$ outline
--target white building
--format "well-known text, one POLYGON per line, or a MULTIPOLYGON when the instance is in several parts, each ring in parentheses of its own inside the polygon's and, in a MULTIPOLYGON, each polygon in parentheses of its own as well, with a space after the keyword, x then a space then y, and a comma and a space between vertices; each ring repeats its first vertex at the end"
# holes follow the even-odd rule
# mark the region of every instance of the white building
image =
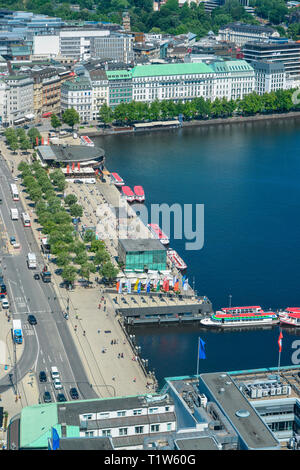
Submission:
POLYGON ((61 106, 62 114, 66 109, 73 108, 78 112, 80 117, 80 121, 90 121, 92 118, 92 87, 89 80, 85 78, 78 78, 73 81, 67 81, 62 84, 61 89, 61 106))
POLYGON ((275 63, 263 61, 253 61, 251 64, 254 69, 255 75, 255 91, 260 95, 281 89, 285 89, 290 86, 287 86, 286 73, 285 68, 283 63, 275 63))
POLYGON ((32 118, 34 115, 33 81, 33 78, 23 75, 11 75, 4 78, 3 81, 5 88, 2 84, 0 93, 2 102, 1 106, 3 114, 2 122, 10 125, 15 124, 20 124, 25 121, 26 116, 32 118))
POLYGON ((94 69, 89 72, 89 76, 92 88, 92 119, 95 120, 99 117, 99 110, 103 104, 109 104, 109 92, 108 79, 105 70, 101 69, 94 69))
POLYGON ((250 41, 265 41, 271 38, 276 38, 280 37, 279 33, 275 30, 267 26, 255 25, 251 25, 237 22, 235 23, 231 23, 224 26, 219 29, 218 38, 221 41, 226 41, 235 43, 239 47, 250 41))

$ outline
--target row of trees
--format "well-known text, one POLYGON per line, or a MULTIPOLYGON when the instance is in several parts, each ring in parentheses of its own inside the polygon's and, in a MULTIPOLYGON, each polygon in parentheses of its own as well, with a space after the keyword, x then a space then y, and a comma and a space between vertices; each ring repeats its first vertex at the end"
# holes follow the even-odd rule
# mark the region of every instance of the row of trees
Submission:
POLYGON ((56 262, 57 266, 62 267, 62 277, 65 281, 73 283, 78 275, 86 279, 90 279, 90 274, 96 272, 97 268, 103 276, 112 279, 116 277, 118 271, 111 262, 103 242, 96 240, 94 232, 86 233, 84 238, 84 242, 80 241, 78 234, 74 228, 72 221, 72 217, 81 217, 83 212, 82 208, 77 202, 77 197, 72 194, 68 195, 63 199, 61 192, 65 189, 66 184, 64 175, 60 169, 55 169, 48 177, 48 172, 43 168, 39 162, 34 162, 31 166, 22 161, 18 167, 21 174, 23 183, 30 198, 35 204, 36 212, 39 222, 42 227, 42 232, 48 236, 52 254, 56 256, 56 262), (87 241, 91 242, 89 251, 94 252, 94 256, 88 255, 86 245, 87 241))
POLYGON ((286 112, 295 109, 300 109, 299 105, 293 104, 292 97, 294 90, 278 90, 260 95, 254 92, 246 96, 242 99, 232 100, 227 100, 226 98, 211 100, 200 97, 184 103, 181 101, 175 102, 171 100, 155 101, 151 103, 145 103, 132 101, 131 103, 121 103, 113 110, 105 104, 100 108, 99 115, 100 119, 106 124, 114 122, 121 124, 131 124, 135 122, 142 122, 175 119, 181 114, 185 120, 196 119, 223 118, 233 116, 235 113, 248 116, 260 113, 265 113, 286 112))
POLYGON ((51 120, 51 124, 54 129, 61 127, 63 122, 67 124, 73 128, 75 124, 79 123, 80 119, 79 113, 73 108, 69 108, 63 113, 62 117, 62 121, 59 119, 57 115, 53 114, 52 113, 51 120))

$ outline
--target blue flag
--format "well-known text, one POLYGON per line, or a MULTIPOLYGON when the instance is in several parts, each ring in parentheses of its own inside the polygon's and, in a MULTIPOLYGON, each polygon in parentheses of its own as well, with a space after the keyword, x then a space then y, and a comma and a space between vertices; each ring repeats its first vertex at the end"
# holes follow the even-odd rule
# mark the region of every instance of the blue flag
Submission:
POLYGON ((205 343, 200 337, 199 339, 199 359, 206 359, 205 350, 205 346, 204 348, 205 343))
POLYGON ((148 293, 150 293, 150 281, 147 282, 147 288, 146 286, 147 292, 148 293))
POLYGON ((186 278, 185 274, 183 277, 182 275, 182 287, 184 287, 185 282, 186 278))
POLYGON ((140 293, 141 291, 141 282, 140 280, 138 284, 138 288, 137 292, 140 293))
POLYGON ((53 450, 55 450, 59 449, 59 444, 60 440, 57 430, 54 428, 52 428, 52 444, 53 450))

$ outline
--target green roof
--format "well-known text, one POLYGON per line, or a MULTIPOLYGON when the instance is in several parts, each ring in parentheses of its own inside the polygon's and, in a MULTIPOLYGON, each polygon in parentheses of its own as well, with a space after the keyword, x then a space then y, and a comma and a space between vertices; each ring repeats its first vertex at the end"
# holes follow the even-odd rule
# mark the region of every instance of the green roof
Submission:
POLYGON ((23 408, 21 412, 20 429, 20 448, 48 448, 48 438, 51 437, 51 427, 56 427, 56 428, 60 436, 60 427, 58 423, 57 403, 52 403, 48 404, 36 405, 23 408))
POLYGON ((127 70, 107 70, 106 73, 108 80, 112 80, 127 79, 131 79, 132 77, 132 72, 127 70))
POLYGON ((211 68, 212 68, 214 72, 238 72, 249 71, 253 70, 252 66, 249 64, 244 60, 228 60, 226 61, 220 61, 214 62, 211 64, 211 68))
POLYGON ((199 74, 206 74, 213 73, 211 67, 204 63, 176 63, 172 64, 157 64, 140 66, 136 66, 133 70, 133 78, 142 77, 152 76, 171 75, 199 74))

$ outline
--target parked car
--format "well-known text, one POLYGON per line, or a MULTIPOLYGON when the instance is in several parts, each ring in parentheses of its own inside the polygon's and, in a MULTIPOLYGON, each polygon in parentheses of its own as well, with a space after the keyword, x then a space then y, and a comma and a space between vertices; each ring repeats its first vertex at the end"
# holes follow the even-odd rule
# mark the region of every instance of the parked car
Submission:
POLYGON ((47 376, 45 372, 46 371, 40 371, 39 376, 39 381, 42 382, 47 382, 47 376))
POLYGON ((75 182, 73 183, 78 184, 84 184, 82 180, 77 179, 73 181, 75 182))
POLYGON ((7 293, 6 285, 5 284, 1 284, 0 291, 1 293, 6 295, 7 293))
POLYGON ((37 273, 35 273, 33 277, 34 277, 35 280, 40 280, 40 275, 37 273))
POLYGON ((70 389, 70 395, 72 399, 79 399, 79 395, 77 389, 74 387, 70 389))
POLYGON ((43 399, 45 403, 49 403, 52 402, 51 394, 47 391, 45 391, 43 397, 43 399))
POLYGON ((29 126, 28 125, 24 125, 23 128, 25 129, 29 129, 29 126))
POLYGON ((58 389, 62 389, 63 388, 61 383, 59 379, 57 377, 53 382, 54 388, 58 390, 58 389))
POLYGON ((62 393, 58 393, 57 396, 57 401, 59 402, 63 402, 67 401, 65 395, 62 393))
POLYGON ((9 307, 9 301, 8 303, 7 299, 2 299, 2 308, 4 309, 8 309, 9 307))
POLYGON ((36 325, 37 323, 36 317, 34 315, 30 314, 29 316, 28 314, 28 321, 30 325, 36 325))

